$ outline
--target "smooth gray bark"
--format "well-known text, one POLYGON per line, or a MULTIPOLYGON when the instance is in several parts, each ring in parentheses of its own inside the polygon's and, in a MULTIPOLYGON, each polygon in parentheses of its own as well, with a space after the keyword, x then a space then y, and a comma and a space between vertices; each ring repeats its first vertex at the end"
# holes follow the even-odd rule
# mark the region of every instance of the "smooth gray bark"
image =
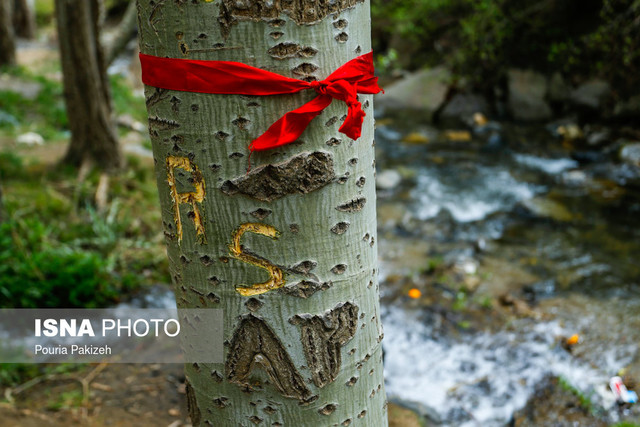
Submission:
MULTIPOLYGON (((354 141, 337 132, 347 107, 336 101, 313 121, 297 143, 251 155, 252 170, 247 174, 248 144, 280 116, 315 96, 315 92, 263 97, 179 92, 146 87, 147 105, 166 240, 178 307, 207 307, 224 309, 225 364, 186 364, 187 394, 193 425, 232 426, 242 425, 291 426, 357 425, 378 427, 387 425, 381 346, 382 334, 378 298, 372 96, 360 96, 367 115, 360 140, 354 141)), ((165 57, 237 61, 295 78, 321 79, 346 62, 371 49, 368 1, 311 2, 163 1, 138 0, 138 16, 141 53, 165 57)))

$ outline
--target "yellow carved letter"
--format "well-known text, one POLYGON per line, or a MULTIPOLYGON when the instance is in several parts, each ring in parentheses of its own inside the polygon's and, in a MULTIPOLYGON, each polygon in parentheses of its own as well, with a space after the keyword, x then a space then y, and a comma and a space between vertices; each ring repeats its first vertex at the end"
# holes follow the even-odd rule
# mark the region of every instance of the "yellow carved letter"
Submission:
POLYGON ((168 156, 166 161, 168 172, 168 181, 170 189, 170 193, 174 204, 174 217, 177 230, 178 242, 181 243, 183 231, 179 208, 180 204, 187 203, 191 205, 193 210, 193 219, 198 241, 202 244, 206 243, 205 231, 202 216, 196 202, 202 203, 205 196, 205 185, 203 177, 199 169, 189 158, 185 157, 168 156), (183 193, 178 193, 175 178, 175 168, 180 168, 192 174, 193 184, 195 191, 183 193))
POLYGON ((265 259, 249 254, 243 252, 240 242, 242 235, 246 232, 250 232, 266 236, 276 240, 279 234, 278 230, 272 226, 260 223, 245 223, 236 229, 233 234, 232 242, 229 246, 231 256, 242 261, 264 269, 268 271, 270 276, 269 280, 249 286, 241 286, 236 287, 236 291, 244 296, 249 296, 258 295, 281 287, 285 284, 282 270, 265 259))

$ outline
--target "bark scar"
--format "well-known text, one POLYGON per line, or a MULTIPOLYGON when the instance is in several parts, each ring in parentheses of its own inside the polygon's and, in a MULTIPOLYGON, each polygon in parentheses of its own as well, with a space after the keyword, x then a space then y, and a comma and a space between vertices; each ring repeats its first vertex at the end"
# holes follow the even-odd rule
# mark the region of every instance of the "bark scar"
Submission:
POLYGON ((243 194, 258 200, 269 202, 293 194, 306 194, 319 189, 335 180, 335 175, 333 157, 332 153, 318 152, 303 152, 280 163, 261 166, 254 169, 246 175, 230 180, 225 181, 219 189, 227 195, 243 194))

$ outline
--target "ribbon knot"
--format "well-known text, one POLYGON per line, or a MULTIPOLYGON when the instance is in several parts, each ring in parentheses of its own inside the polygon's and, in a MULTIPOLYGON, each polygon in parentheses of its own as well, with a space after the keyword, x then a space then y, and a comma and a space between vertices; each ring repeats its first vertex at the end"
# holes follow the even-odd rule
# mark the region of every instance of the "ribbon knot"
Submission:
POLYGON ((357 98, 357 94, 376 94, 383 90, 377 85, 377 79, 374 75, 373 56, 371 52, 347 62, 323 80, 308 82, 291 78, 236 62, 195 60, 164 58, 144 54, 140 54, 142 69, 142 80, 147 85, 172 90, 218 94, 263 95, 292 94, 311 88, 319 95, 302 106, 285 114, 249 145, 251 151, 259 151, 277 147, 296 141, 312 120, 331 104, 334 98, 347 104, 347 116, 339 129, 340 132, 355 140, 359 139, 365 114, 357 98))
POLYGON ((310 82, 310 86, 319 94, 326 94, 326 91, 327 83, 315 80, 310 82))

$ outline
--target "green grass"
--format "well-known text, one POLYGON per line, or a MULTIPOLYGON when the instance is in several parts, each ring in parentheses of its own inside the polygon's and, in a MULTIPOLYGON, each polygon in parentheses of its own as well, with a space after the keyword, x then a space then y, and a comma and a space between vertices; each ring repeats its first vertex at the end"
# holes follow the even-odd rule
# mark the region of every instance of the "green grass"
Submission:
POLYGON ((441 269, 444 267, 444 260, 442 256, 433 256, 428 259, 427 266, 422 271, 422 273, 426 274, 430 274, 435 272, 436 270, 441 269))
POLYGON ((492 297, 488 295, 483 295, 485 296, 478 296, 476 301, 477 301, 478 306, 479 305, 483 308, 489 310, 493 308, 493 301, 492 297))
POLYGON ((15 135, 31 131, 39 133, 46 139, 59 139, 63 137, 68 129, 68 124, 63 97, 63 88, 61 83, 53 81, 42 76, 35 75, 23 67, 3 68, 0 73, 9 75, 17 79, 29 83, 36 83, 40 85, 40 91, 35 99, 27 99, 17 92, 9 91, 0 91, 0 131, 8 135, 15 135))
POLYGON ((32 378, 42 375, 63 375, 81 370, 88 366, 86 363, 76 363, 70 364, 66 363, 56 364, 19 364, 15 363, 9 364, 4 363, 0 365, 0 386, 11 387, 21 384, 32 378))
POLYGON ((39 27, 51 24, 54 18, 54 0, 35 0, 35 6, 36 22, 39 27))
MULTIPOLYGON (((77 182, 77 170, 59 165, 48 166, 37 160, 27 162, 16 153, 0 151, 0 178, 4 191, 4 201, 10 220, 0 226, 0 307, 97 307, 110 305, 147 283, 169 282, 168 265, 165 254, 156 184, 152 165, 142 165, 138 158, 130 157, 126 169, 111 179, 109 192, 110 202, 105 212, 98 212, 93 202, 100 174, 95 170, 81 182, 77 182)), ((68 125, 61 83, 51 80, 24 67, 10 67, 0 71, 19 81, 38 84, 41 89, 36 98, 31 100, 13 91, 0 91, 0 134, 15 136, 28 131, 37 132, 47 140, 68 138, 68 125)), ((122 76, 109 76, 115 114, 128 114, 138 121, 146 121, 146 109, 143 97, 135 97, 122 76)), ((38 2, 38 11, 50 14, 49 2, 38 2)), ((60 69, 57 62, 53 69, 60 69)))
POLYGON ((455 311, 462 311, 466 308, 467 308, 469 301, 467 294, 464 290, 460 290, 456 293, 454 301, 452 305, 452 309, 455 311))
POLYGON ((97 172, 92 173, 81 183, 76 182, 76 171, 48 169, 38 162, 28 164, 16 154, 0 153, 0 180, 3 184, 5 205, 11 219, 0 226, 0 307, 101 307, 113 304, 146 284, 169 281, 168 264, 165 256, 157 191, 152 167, 131 158, 127 169, 119 176, 112 178, 110 191, 111 201, 105 212, 98 212, 93 201, 99 177, 97 172))
POLYGON ((51 396, 51 399, 47 402, 46 409, 53 411, 58 411, 63 409, 76 408, 81 406, 83 402, 83 395, 82 391, 78 389, 67 391, 51 396))
POLYGON ((566 391, 574 395, 578 399, 580 406, 590 413, 595 416, 598 411, 596 407, 592 401, 590 397, 569 383, 567 379, 561 376, 558 379, 558 383, 561 389, 566 391))

